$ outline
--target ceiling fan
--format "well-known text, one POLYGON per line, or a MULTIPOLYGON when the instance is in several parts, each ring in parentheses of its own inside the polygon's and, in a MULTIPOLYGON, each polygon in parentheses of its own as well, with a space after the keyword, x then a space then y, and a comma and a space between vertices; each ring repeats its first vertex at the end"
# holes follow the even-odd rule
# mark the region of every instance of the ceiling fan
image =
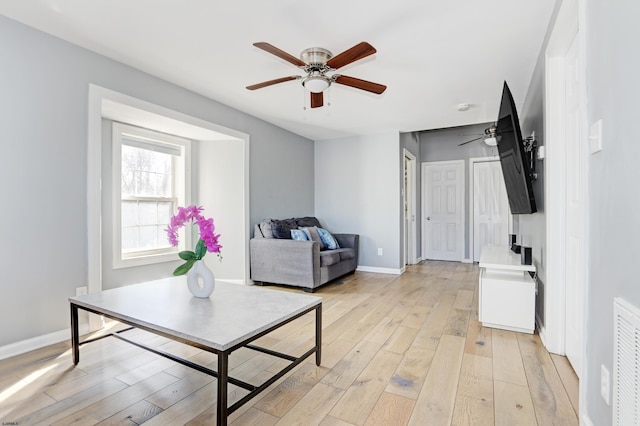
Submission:
POLYGON ((361 59, 376 53, 376 49, 367 42, 362 42, 335 56, 327 49, 315 47, 306 49, 302 51, 299 59, 266 42, 258 42, 253 45, 291 63, 306 73, 306 76, 293 75, 263 82, 245 87, 249 90, 254 90, 280 83, 293 80, 302 80, 302 85, 310 91, 311 98, 310 103, 312 108, 322 107, 324 103, 323 93, 333 82, 377 94, 382 94, 387 86, 339 74, 327 75, 340 68, 361 59))
POLYGON ((457 146, 462 146, 469 143, 482 139, 483 139, 485 144, 489 146, 497 146, 497 139, 496 126, 492 125, 484 130, 484 134, 478 137, 462 143, 457 146))

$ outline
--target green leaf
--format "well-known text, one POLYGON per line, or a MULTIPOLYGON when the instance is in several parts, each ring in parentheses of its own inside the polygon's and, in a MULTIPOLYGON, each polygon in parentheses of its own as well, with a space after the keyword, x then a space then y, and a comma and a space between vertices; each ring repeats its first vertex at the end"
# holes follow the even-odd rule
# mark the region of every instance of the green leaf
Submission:
POLYGON ((204 240, 200 239, 197 244, 195 250, 196 257, 198 260, 203 258, 206 254, 207 250, 204 240))
POLYGON ((183 265, 181 265, 174 270, 173 275, 176 276, 183 275, 187 273, 191 268, 195 262, 197 260, 193 259, 191 259, 186 261, 183 265))
POLYGON ((196 253, 192 251, 182 251, 178 253, 179 257, 184 260, 189 260, 196 259, 196 253))

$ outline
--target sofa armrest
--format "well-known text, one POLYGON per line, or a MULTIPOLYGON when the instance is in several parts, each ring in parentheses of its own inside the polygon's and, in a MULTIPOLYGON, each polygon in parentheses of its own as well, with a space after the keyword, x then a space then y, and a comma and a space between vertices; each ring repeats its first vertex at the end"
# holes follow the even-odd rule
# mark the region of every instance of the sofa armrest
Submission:
POLYGON ((319 285, 320 275, 320 243, 311 241, 300 241, 285 239, 251 238, 250 246, 251 279, 255 281, 295 285, 312 288, 319 285))
POLYGON ((341 248, 351 248, 355 249, 355 257, 357 262, 358 257, 359 247, 359 234, 337 233, 336 234, 332 234, 338 243, 341 248))

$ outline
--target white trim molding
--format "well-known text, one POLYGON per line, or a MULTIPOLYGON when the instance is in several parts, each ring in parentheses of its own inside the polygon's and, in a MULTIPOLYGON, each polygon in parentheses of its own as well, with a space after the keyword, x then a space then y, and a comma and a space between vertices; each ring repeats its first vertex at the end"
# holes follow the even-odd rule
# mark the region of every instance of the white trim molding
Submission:
POLYGON ((405 272, 405 268, 398 269, 390 268, 373 267, 365 266, 357 266, 356 270, 359 271, 363 272, 367 272, 387 274, 400 275, 404 273, 405 272))

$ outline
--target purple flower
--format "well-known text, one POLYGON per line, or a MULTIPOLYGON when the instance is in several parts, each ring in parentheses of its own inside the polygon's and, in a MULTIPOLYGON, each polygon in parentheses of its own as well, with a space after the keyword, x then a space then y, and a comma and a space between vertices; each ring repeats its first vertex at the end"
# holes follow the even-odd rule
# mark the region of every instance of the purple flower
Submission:
POLYGON ((178 213, 171 218, 167 231, 169 243, 174 247, 178 245, 178 229, 190 222, 194 222, 198 225, 200 232, 200 240, 203 240, 208 252, 217 253, 221 252, 222 247, 218 242, 221 234, 215 234, 215 226, 212 218, 206 218, 200 214, 205 208, 191 205, 186 207, 178 207, 178 213))

